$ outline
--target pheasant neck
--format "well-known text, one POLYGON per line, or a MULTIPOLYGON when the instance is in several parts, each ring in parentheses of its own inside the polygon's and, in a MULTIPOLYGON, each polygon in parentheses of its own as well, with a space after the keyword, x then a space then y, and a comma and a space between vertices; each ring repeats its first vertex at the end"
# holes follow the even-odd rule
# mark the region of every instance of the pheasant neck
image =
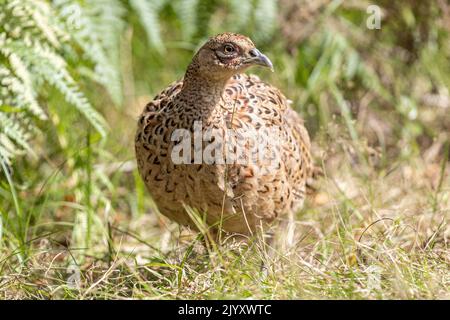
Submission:
POLYGON ((183 103, 185 111, 191 111, 194 119, 194 121, 203 120, 207 120, 212 116, 217 114, 220 110, 220 101, 228 79, 215 79, 210 77, 206 77, 193 71, 188 69, 183 82, 183 86, 179 95, 179 100, 183 103))
POLYGON ((219 80, 203 79, 199 77, 189 78, 185 79, 182 87, 181 94, 186 98, 194 99, 192 102, 209 104, 218 102, 222 97, 223 92, 227 82, 227 80, 219 80))

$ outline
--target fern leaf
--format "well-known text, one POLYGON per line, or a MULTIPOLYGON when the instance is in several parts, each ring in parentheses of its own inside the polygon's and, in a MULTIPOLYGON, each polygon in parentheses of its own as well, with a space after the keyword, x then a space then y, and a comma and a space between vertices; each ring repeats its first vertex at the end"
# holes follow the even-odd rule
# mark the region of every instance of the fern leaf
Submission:
POLYGON ((252 6, 252 2, 250 1, 235 0, 231 0, 229 1, 230 11, 230 16, 233 17, 232 25, 236 30, 237 31, 241 30, 247 24, 249 20, 248 17, 252 16, 251 15, 252 6))
MULTIPOLYGON (((17 115, 13 116, 9 116, 4 113, 0 113, 0 131, 9 141, 13 141, 28 152, 31 155, 36 156, 28 141, 31 137, 31 131, 26 124, 26 120, 21 119, 21 117, 17 115)), ((14 147, 10 149, 15 149, 14 147)), ((9 145, 12 146, 12 143, 9 145)))
POLYGON ((130 4, 133 9, 139 17, 141 23, 146 31, 148 42, 152 46, 162 54, 165 50, 161 36, 160 25, 158 19, 158 14, 157 7, 153 1, 147 0, 130 0, 130 4))
POLYGON ((257 31, 258 29, 257 38, 263 41, 268 39, 272 36, 276 26, 277 10, 277 0, 258 0, 255 10, 255 27, 257 31))
POLYGON ((95 65, 95 76, 94 80, 104 86, 115 103, 120 105, 123 99, 122 92, 122 81, 120 73, 120 61, 119 48, 120 36, 124 29, 123 15, 125 14, 125 10, 119 0, 93 0, 83 1, 81 4, 72 0, 56 0, 56 8, 60 15, 66 26, 71 32, 73 40, 82 48, 84 53, 95 65))
POLYGON ((199 0, 183 0, 176 3, 175 9, 180 20, 180 23, 182 27, 182 35, 184 40, 191 40, 193 36, 197 30, 196 24, 197 20, 197 9, 199 0))

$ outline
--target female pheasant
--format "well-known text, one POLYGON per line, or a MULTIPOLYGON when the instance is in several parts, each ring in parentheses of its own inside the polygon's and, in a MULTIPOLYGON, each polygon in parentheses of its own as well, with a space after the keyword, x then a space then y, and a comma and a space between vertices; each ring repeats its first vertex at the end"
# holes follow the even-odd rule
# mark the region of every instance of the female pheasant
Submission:
POLYGON ((242 74, 249 67, 255 65, 265 66, 273 69, 271 61, 257 49, 250 39, 242 35, 230 33, 224 33, 211 38, 202 46, 193 58, 183 79, 170 85, 147 104, 139 119, 135 142, 136 155, 139 172, 161 213, 182 225, 197 227, 186 211, 186 207, 192 208, 204 215, 206 222, 213 230, 219 226, 226 232, 248 235, 265 227, 282 214, 292 214, 301 207, 305 196, 306 181, 312 173, 312 165, 310 153, 310 140, 301 118, 289 106, 289 102, 278 89, 261 81, 257 76, 242 74), (235 158, 222 160, 220 156, 234 153, 235 158), (264 156, 255 156, 258 151, 264 156))

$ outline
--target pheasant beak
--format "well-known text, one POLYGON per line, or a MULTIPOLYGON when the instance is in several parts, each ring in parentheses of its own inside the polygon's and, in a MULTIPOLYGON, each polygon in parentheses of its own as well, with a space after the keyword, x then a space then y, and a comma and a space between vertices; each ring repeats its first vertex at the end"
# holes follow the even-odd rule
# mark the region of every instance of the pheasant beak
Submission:
POLYGON ((258 49, 254 48, 249 51, 249 58, 245 59, 245 63, 254 65, 258 65, 267 67, 273 72, 274 70, 273 65, 269 58, 265 55, 261 53, 258 49))

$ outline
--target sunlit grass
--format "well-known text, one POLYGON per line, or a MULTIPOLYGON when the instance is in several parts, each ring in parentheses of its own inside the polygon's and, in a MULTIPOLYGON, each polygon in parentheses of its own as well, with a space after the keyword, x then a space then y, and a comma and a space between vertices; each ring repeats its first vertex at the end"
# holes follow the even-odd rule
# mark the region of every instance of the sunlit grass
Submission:
MULTIPOLYGON (((1 278, 0 291, 3 298, 124 298, 172 299, 177 298, 221 298, 300 299, 308 298, 381 299, 448 298, 449 273, 448 223, 450 216, 450 188, 447 168, 443 171, 440 163, 427 164, 419 158, 394 164, 383 173, 366 164, 349 165, 350 155, 343 148, 324 158, 324 176, 320 181, 320 190, 297 216, 295 246, 285 251, 279 250, 266 262, 269 267, 267 274, 261 273, 261 261, 267 258, 265 250, 258 239, 251 239, 247 242, 235 242, 231 237, 222 245, 204 247, 200 236, 180 228, 155 212, 130 217, 130 208, 136 207, 142 185, 133 186, 134 174, 129 169, 113 173, 118 185, 127 185, 127 190, 102 191, 113 200, 109 207, 96 206, 95 219, 89 220, 86 208, 76 205, 76 199, 66 202, 47 200, 44 204, 54 217, 42 216, 33 228, 39 228, 41 237, 28 240, 26 257, 22 251, 10 251, 14 246, 4 240, 1 249, 1 278), (90 233, 89 247, 85 247, 87 234, 90 233)), ((61 198, 72 192, 82 197, 85 184, 76 184, 79 189, 59 189, 61 198)), ((64 183, 64 179, 53 179, 46 187, 54 195, 59 183, 64 183)), ((19 204, 26 208, 27 200, 19 196, 19 204)))

